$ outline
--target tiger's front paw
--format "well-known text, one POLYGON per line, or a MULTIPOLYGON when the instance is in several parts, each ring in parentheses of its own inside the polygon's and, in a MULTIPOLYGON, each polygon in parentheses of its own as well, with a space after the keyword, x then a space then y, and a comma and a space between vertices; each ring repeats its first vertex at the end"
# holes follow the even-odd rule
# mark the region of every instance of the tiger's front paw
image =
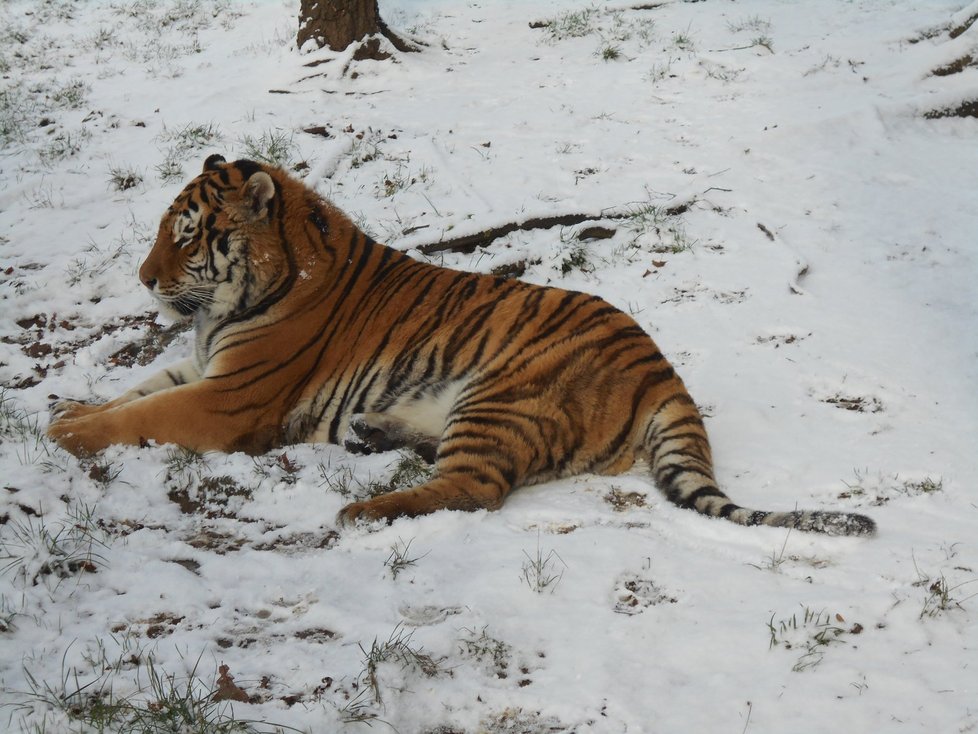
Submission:
POLYGON ((93 415, 84 415, 80 417, 61 417, 52 422, 47 429, 47 436, 69 452, 79 457, 89 456, 106 447, 109 443, 106 439, 106 434, 99 426, 93 415))
POLYGON ((55 421, 76 419, 90 414, 102 410, 105 405, 99 404, 90 404, 72 400, 60 400, 51 406, 50 411, 55 421))

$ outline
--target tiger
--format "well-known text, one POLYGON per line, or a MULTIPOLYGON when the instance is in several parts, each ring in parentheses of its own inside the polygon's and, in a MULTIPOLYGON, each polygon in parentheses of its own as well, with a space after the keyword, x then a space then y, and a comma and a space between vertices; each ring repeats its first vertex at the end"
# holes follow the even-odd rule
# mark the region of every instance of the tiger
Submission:
POLYGON ((340 525, 425 515, 440 510, 498 510, 513 489, 582 474, 618 475, 642 461, 666 498, 677 506, 746 526, 762 525, 839 535, 872 535, 876 523, 865 515, 823 510, 762 511, 736 505, 717 485, 704 419, 678 373, 635 319, 596 295, 437 266, 373 240, 334 205, 281 168, 250 160, 229 161, 214 153, 164 213, 155 241, 137 275, 166 315, 194 322, 194 354, 103 405, 64 401, 54 406, 48 435, 73 455, 88 456, 112 445, 176 444, 191 450, 262 454, 276 447, 305 442, 340 444, 350 436, 377 432, 405 445, 429 446, 435 466, 430 479, 416 486, 352 502, 339 510, 340 525))

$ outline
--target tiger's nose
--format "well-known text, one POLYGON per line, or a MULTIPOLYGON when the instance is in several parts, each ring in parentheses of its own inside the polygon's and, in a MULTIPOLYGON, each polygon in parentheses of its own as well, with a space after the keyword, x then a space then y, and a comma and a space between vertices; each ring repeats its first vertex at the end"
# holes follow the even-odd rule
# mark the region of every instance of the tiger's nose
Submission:
POLYGON ((147 276, 140 276, 140 278, 145 287, 152 291, 157 283, 157 279, 147 276))

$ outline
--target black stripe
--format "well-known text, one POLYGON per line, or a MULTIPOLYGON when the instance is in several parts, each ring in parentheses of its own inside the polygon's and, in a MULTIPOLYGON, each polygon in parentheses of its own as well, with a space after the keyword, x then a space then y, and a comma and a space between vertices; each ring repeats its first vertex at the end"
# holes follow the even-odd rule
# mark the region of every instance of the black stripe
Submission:
POLYGON ((691 508, 695 509, 697 501, 704 498, 711 497, 726 498, 725 494, 717 488, 708 486, 700 488, 686 496, 682 500, 682 507, 691 508))
POLYGON ((656 467, 655 472, 656 481, 663 485, 666 489, 671 488, 676 486, 675 482, 681 474, 695 474, 711 481, 715 481, 711 473, 703 470, 697 467, 675 464, 668 464, 668 465, 656 467))
POLYGON ((716 516, 722 518, 727 518, 735 511, 741 508, 737 505, 731 502, 725 504, 716 512, 716 516))
MULTIPOLYGON (((246 180, 256 173, 263 170, 260 164, 250 160, 244 159, 240 159, 235 161, 232 165, 240 171, 244 179, 246 180)), ((223 169, 221 172, 224 173, 223 169)))

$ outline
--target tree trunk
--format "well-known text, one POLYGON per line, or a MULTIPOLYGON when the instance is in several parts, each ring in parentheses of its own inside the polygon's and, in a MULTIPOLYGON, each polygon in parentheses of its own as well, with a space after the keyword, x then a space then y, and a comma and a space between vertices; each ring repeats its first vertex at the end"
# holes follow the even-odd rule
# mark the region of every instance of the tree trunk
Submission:
POLYGON ((297 43, 300 48, 309 40, 313 40, 320 48, 326 46, 335 51, 341 51, 354 42, 380 32, 378 4, 377 0, 301 0, 297 43))
MULTIPOLYGON (((340 51, 368 36, 380 34, 387 38, 397 50, 404 52, 418 50, 389 30, 380 16, 377 0, 301 0, 297 44, 300 48, 311 39, 321 48, 326 46, 335 51, 340 51)), ((390 56, 380 50, 380 42, 373 40, 364 45, 357 53, 357 58, 385 59, 390 56)))

